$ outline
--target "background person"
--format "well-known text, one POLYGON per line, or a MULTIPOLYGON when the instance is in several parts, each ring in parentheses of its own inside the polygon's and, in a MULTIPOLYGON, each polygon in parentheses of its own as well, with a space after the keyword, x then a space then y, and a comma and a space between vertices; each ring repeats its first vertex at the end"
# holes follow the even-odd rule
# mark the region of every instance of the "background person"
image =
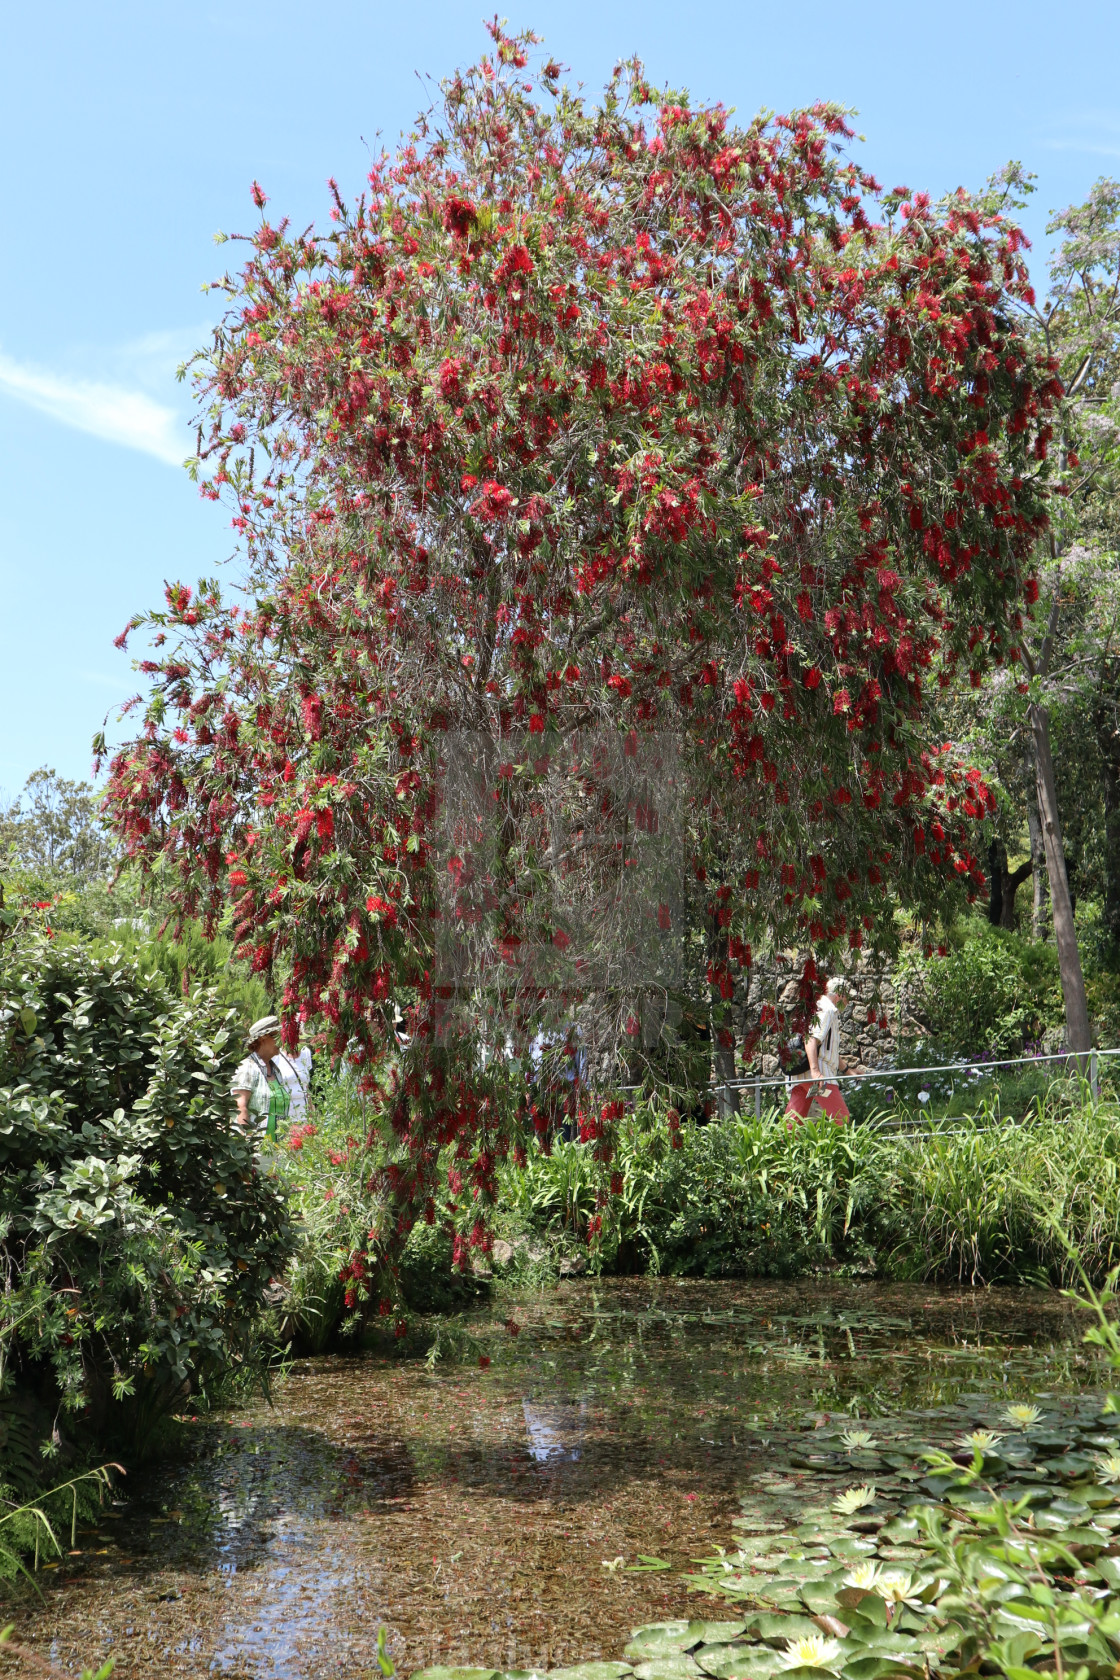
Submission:
POLYGON ((259 1019, 250 1027, 247 1042, 249 1053, 237 1068, 231 1083, 231 1093, 237 1102, 238 1122, 246 1131, 262 1133, 270 1140, 275 1141, 279 1127, 288 1119, 291 1106, 291 1096, 284 1078, 284 1069, 279 1065, 280 1045, 279 1037, 280 1025, 278 1017, 271 1015, 259 1019))
MULTIPOLYGON (((846 980, 840 975, 827 980, 826 988, 818 1000, 816 1015, 804 1042, 810 1078, 796 1080, 792 1087, 786 1113, 804 1120, 814 1105, 823 1113, 838 1121, 849 1117, 849 1110, 836 1080, 839 1073, 847 1070, 849 1065, 840 1055, 841 1033, 841 1006, 848 1000, 849 990, 846 980)), ((852 1071, 864 1071, 857 1065, 852 1071)))
POLYGON ((307 1119, 308 1101, 312 1069, 312 1053, 309 1047, 303 1046, 294 1056, 280 1049, 273 1058, 290 1097, 289 1119, 293 1125, 301 1124, 307 1119))

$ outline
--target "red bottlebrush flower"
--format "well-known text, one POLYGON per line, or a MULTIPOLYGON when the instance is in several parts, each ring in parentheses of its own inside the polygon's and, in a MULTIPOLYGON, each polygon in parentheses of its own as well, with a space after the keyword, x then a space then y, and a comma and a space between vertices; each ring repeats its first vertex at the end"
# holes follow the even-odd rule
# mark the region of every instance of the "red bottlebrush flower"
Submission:
POLYGON ((622 1172, 615 1172, 611 1174, 610 1185, 610 1190, 613 1195, 621 1195, 624 1190, 624 1178, 622 1172))
POLYGON ((812 667, 806 671, 804 678, 804 684, 806 688, 815 689, 819 686, 822 674, 818 668, 812 667))
POLYGON ((670 907, 664 903, 658 905, 657 917, 658 927, 660 931, 670 931, 672 922, 670 907))
POLYGON ((1029 577, 1024 581, 1023 588, 1023 594, 1028 603, 1033 604, 1039 599, 1039 586, 1037 578, 1033 577, 1029 577))
POLYGON ((229 872, 229 882, 232 887, 238 887, 245 888, 249 883, 249 877, 242 869, 236 869, 229 872))
POLYGON ((628 1036, 635 1037, 639 1034, 640 1024, 638 1018, 632 1014, 627 1017, 624 1026, 624 1030, 628 1036))
POLYGON ((315 819, 317 831, 319 838, 325 840, 331 838, 334 832, 334 816, 333 809, 328 806, 315 812, 315 819))
POLYGON ((33 901, 32 909, 40 910, 44 910, 51 907, 51 901, 33 901))
POLYGON ((495 271, 495 278, 498 283, 513 288, 520 284, 520 277, 531 275, 534 271, 534 264, 527 247, 522 244, 516 244, 508 250, 495 271))
POLYGON ((439 383, 441 392, 447 400, 457 401, 461 396, 461 382, 464 366, 462 358, 449 358, 444 359, 439 371, 439 383))
POLYGON ((561 951, 567 950, 571 942, 570 937, 563 929, 557 929, 553 932, 552 941, 555 947, 561 951))
POLYGON ((482 523, 493 523, 505 519, 512 510, 515 500, 511 491, 492 479, 482 482, 480 495, 472 505, 471 512, 482 523))
POLYGON ((368 913, 377 919, 385 921, 388 926, 393 927, 397 925, 398 919, 398 912, 396 906, 378 895, 370 895, 366 901, 366 908, 368 913))
POLYGON ((304 698, 301 707, 304 727, 310 737, 314 740, 320 739, 322 712, 322 701, 317 695, 311 695, 304 698))
POLYGON ((490 1356, 482 1355, 478 1359, 478 1368, 482 1370, 488 1369, 491 1364, 491 1360, 490 1356))
POLYGON ((842 688, 835 695, 833 701, 833 710, 835 714, 847 713, 851 707, 851 697, 849 692, 846 688, 842 688))
POLYGON ((632 691, 631 682, 625 677, 617 673, 607 678, 607 686, 617 692, 621 699, 629 697, 632 691))
POLYGON ((518 1336, 521 1330, 521 1326, 511 1318, 505 1321, 505 1328, 512 1337, 518 1336))
POLYGON ((540 713, 532 713, 529 720, 530 733, 535 734, 540 734, 544 732, 545 728, 545 719, 540 713))
POLYGON ((256 180, 254 180, 251 187, 251 195, 253 203, 257 208, 262 209, 267 202, 267 196, 256 180))
POLYGON ((477 218, 477 208, 471 200, 456 196, 449 196, 444 203, 442 217, 444 228, 458 238, 467 238, 477 218))

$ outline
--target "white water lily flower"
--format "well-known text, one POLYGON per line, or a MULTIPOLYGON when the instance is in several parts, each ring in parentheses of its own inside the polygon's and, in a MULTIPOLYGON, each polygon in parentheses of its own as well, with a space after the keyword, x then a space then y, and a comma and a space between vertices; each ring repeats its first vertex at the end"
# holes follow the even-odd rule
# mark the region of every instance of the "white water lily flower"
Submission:
POLYGON ((842 1515, 852 1515, 859 1510, 874 1503, 876 1496, 876 1489, 874 1485, 866 1485, 847 1489, 832 1502, 831 1510, 842 1515))
POLYGON ((783 1667, 790 1668, 804 1667, 837 1668, 841 1661, 841 1648, 837 1640, 818 1634, 806 1636, 787 1642, 787 1649, 781 1659, 783 1667))
POLYGON ((1033 1426, 1042 1416, 1041 1409, 1031 1404, 1017 1403, 1006 1406, 1002 1415, 1004 1421, 1010 1425, 1025 1430, 1033 1426))
POLYGON ((1114 1452, 1096 1455, 1095 1459, 1098 1480, 1102 1482, 1111 1482, 1120 1481, 1120 1453, 1114 1452))
POLYGON ((931 1093, 927 1090, 922 1090, 917 1093, 919 1103, 926 1104, 930 1101, 930 1097, 931 1093))
POLYGON ((879 1575, 875 1583, 875 1592, 889 1603, 899 1603, 913 1595, 914 1586, 912 1578, 908 1572, 897 1570, 883 1570, 879 1575))
POLYGON ((845 1575, 844 1580, 846 1585, 865 1591, 871 1591, 875 1586, 878 1578, 879 1564, 873 1559, 864 1559, 854 1565, 845 1575))
POLYGON ((844 1432, 841 1437, 846 1449, 850 1452, 856 1450, 867 1450, 875 1447, 876 1443, 872 1435, 866 1430, 855 1429, 844 1432))
POLYGON ((990 1452, 1003 1440, 1003 1435, 985 1428, 979 1428, 959 1437, 958 1442, 959 1446, 971 1451, 977 1451, 982 1454, 990 1452))

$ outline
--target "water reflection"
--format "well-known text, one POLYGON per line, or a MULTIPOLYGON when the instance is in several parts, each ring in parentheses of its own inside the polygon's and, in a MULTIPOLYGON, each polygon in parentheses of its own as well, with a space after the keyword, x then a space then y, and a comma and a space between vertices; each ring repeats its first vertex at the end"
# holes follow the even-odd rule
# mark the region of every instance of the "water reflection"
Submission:
POLYGON ((578 1461, 581 1456, 581 1447, 588 1410, 586 1400, 577 1404, 537 1401, 524 1398, 522 1403, 531 1457, 538 1462, 553 1464, 578 1461))
POLYGON ((14 1611, 21 1633, 63 1663, 126 1657, 129 1676, 286 1680, 376 1672, 376 1633, 383 1622, 401 1668, 468 1662, 507 1668, 553 1668, 585 1657, 617 1657, 631 1626, 695 1611, 675 1572, 644 1577, 603 1565, 651 1552, 678 1566, 729 1538, 741 1489, 768 1474, 767 1430, 801 1416, 931 1410, 975 1393, 1027 1400, 1093 1385, 1097 1373, 1080 1340, 1084 1327, 1065 1301, 1043 1292, 942 1292, 868 1284, 740 1284, 623 1280, 574 1284, 516 1303, 521 1335, 508 1336, 509 1301, 466 1322, 458 1362, 441 1361, 431 1374, 418 1361, 335 1357, 299 1362, 270 1409, 263 1404, 183 1429, 179 1455, 129 1483, 129 1500, 80 1537, 79 1555, 49 1576, 42 1607, 25 1598, 14 1611))

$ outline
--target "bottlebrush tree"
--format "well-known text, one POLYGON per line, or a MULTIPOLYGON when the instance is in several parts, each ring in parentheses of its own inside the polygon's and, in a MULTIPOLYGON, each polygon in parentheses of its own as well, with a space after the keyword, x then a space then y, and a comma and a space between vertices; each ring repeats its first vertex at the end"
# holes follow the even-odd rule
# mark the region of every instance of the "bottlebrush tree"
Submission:
MULTIPOLYGON (((439 877, 440 767, 453 736, 494 743, 502 875, 486 909, 494 939, 507 949, 544 943, 540 777, 574 738, 673 739, 691 788, 686 865, 710 893, 710 982, 726 995, 757 941, 812 950, 803 989, 839 955, 888 942, 898 899, 920 906, 982 883, 972 836, 991 803, 985 786, 935 735, 938 687, 1019 657, 1020 602, 1034 598, 1031 553, 1045 523, 1048 419, 1061 387, 1019 336, 1004 303, 1029 291, 1018 231, 960 194, 936 207, 921 193, 885 192, 849 157, 843 112, 829 105, 735 127, 724 112, 651 87, 637 62, 620 67, 594 109, 560 85, 556 63, 528 69, 535 38, 494 29, 492 53, 452 80, 409 142, 373 166, 364 198, 348 205, 334 186, 330 231, 297 233, 264 208, 241 273, 220 280, 231 305, 198 372, 203 402, 196 469, 204 496, 231 500, 247 573, 232 603, 214 582, 168 586, 165 609, 133 619, 154 636, 144 728, 112 757, 109 803, 123 841, 186 915, 232 916, 243 953, 277 977, 288 1036, 306 1022, 359 1065, 396 1131, 400 1158, 376 1188, 384 1204, 348 1275, 360 1295, 416 1217, 432 1214, 439 1149, 456 1144, 460 1228, 482 1246, 496 1163, 518 1136, 464 1018, 442 1031, 434 950, 448 900, 439 877), (410 1050, 396 1058, 390 999, 409 1002, 410 1050)), ((517 1045, 576 1004, 510 968, 500 1030, 517 1045)), ((633 1000, 611 999, 611 1019, 634 1030, 633 1000)), ((585 1123, 605 1161, 610 1144, 597 1117, 585 1123)), ((610 853, 610 819, 588 823, 610 853)))

